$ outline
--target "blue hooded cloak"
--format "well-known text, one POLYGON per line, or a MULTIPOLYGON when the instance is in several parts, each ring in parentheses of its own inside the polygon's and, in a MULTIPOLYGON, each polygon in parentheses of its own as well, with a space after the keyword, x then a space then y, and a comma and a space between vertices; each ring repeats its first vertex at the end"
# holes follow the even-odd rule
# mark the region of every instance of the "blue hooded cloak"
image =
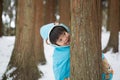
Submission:
MULTIPOLYGON (((58 46, 53 44, 49 44, 54 47, 53 56, 52 55, 53 59, 53 70, 55 78, 55 80, 64 80, 66 78, 70 77, 70 45, 62 46, 58 46)), ((45 25, 41 27, 40 32, 40 33, 42 37, 44 41, 45 39, 45 43, 47 39, 50 43, 49 39, 49 35, 51 31, 56 25, 54 23, 50 23, 50 24, 45 25)), ((70 31, 67 26, 63 24, 59 24, 59 26, 63 26, 69 33, 70 31)))

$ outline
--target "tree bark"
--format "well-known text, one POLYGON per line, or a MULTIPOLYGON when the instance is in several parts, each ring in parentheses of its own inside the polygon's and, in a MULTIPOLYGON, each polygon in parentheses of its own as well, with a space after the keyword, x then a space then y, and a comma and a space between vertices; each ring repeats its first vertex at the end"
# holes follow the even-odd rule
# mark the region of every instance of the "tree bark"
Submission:
POLYGON ((60 18, 60 22, 66 24, 68 26, 70 26, 70 0, 59 0, 59 10, 60 18))
POLYGON ((45 12, 44 14, 44 8, 43 1, 41 0, 35 0, 35 19, 34 28, 35 32, 34 30, 35 33, 34 38, 35 36, 34 47, 35 58, 38 65, 38 63, 45 64, 46 60, 45 59, 43 47, 42 42, 42 38, 40 36, 40 31, 39 31, 41 26, 44 24, 44 16, 45 12))
POLYGON ((45 14, 44 18, 45 16, 44 20, 45 19, 44 21, 46 25, 47 24, 53 22, 55 22, 56 19, 55 18, 56 4, 56 0, 46 0, 44 12, 45 14))
POLYGON ((35 8, 36 6, 35 10, 36 14, 35 12, 35 37, 34 46, 35 44, 34 50, 37 63, 37 65, 40 61, 42 63, 40 64, 45 64, 46 62, 43 49, 43 43, 42 39, 39 34, 40 27, 45 24, 52 22, 56 21, 55 20, 55 14, 54 16, 55 12, 55 10, 56 4, 55 6, 56 1, 55 3, 56 0, 46 0, 45 4, 43 1, 44 0, 36 0, 36 1, 35 5, 36 4, 35 8))
POLYGON ((119 40, 119 35, 118 37, 119 33, 119 27, 120 29, 119 25, 120 27, 120 1, 118 0, 116 0, 112 1, 114 0, 109 0, 108 3, 108 25, 110 32, 110 37, 108 43, 106 47, 103 51, 104 53, 110 50, 110 48, 113 48, 113 52, 115 53, 118 52, 119 40))
POLYGON ((35 1, 33 0, 18 0, 17 11, 16 31, 16 36, 14 50, 13 50, 11 58, 9 63, 7 67, 7 69, 4 75, 3 80, 6 80, 11 77, 14 79, 12 80, 38 80, 38 78, 40 78, 41 74, 40 76, 40 71, 39 71, 37 66, 36 63, 34 51, 34 46, 33 46, 35 42, 34 43, 35 39, 35 31, 34 33, 35 29, 34 27, 35 19, 35 14, 34 16, 35 12, 34 13, 35 9, 35 1), (14 71, 8 74, 9 70, 13 70, 14 71))
POLYGON ((71 37, 71 80, 101 80, 102 67, 101 65, 102 61, 101 56, 101 0, 89 0, 91 1, 85 0, 71 0, 71 33, 72 34, 71 37))
POLYGON ((2 29, 2 12, 3 8, 2 3, 3 5, 3 0, 0 0, 0 38, 3 34, 2 29))

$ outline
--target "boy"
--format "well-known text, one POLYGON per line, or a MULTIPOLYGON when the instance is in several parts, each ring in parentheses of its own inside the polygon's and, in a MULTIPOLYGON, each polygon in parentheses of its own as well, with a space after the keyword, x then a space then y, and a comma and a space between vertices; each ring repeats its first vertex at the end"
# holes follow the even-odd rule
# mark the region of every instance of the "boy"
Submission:
MULTIPOLYGON (((70 78, 70 45, 69 47, 70 41, 70 36, 68 27, 67 27, 63 24, 57 24, 57 25, 53 23, 49 23, 51 24, 44 25, 41 29, 40 33, 43 39, 47 44, 52 46, 54 47, 53 60, 53 71, 55 76, 55 80, 70 80, 69 76, 70 78)), ((112 68, 111 68, 106 59, 104 56, 104 54, 102 54, 102 65, 103 69, 102 80, 112 80, 113 72, 112 68)))
POLYGON ((53 56, 52 55, 53 61, 53 70, 55 78, 55 80, 70 80, 69 76, 70 78, 70 44, 69 46, 70 42, 70 36, 68 27, 63 24, 57 24, 51 23, 46 25, 45 25, 41 27, 40 32, 41 35, 44 41, 45 42, 49 45, 53 46, 54 47, 53 56))

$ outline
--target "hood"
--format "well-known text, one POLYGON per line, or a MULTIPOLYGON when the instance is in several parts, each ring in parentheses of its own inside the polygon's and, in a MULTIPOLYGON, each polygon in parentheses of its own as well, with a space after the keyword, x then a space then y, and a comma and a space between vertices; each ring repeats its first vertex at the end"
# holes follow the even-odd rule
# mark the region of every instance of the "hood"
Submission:
MULTIPOLYGON (((47 38, 50 43, 51 43, 49 39, 49 35, 52 29, 56 26, 62 26, 69 32, 70 32, 69 28, 64 24, 60 23, 61 24, 56 25, 53 23, 48 23, 50 24, 43 25, 40 29, 40 34, 43 39, 43 40, 47 40, 47 38)), ((53 44, 52 43, 52 45, 53 45, 53 44)))

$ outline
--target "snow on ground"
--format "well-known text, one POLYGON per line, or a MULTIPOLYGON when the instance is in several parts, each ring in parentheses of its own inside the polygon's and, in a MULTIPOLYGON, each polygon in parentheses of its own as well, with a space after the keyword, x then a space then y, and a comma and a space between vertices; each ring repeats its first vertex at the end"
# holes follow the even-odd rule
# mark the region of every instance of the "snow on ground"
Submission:
POLYGON ((44 49, 45 56, 47 63, 48 64, 43 66, 39 65, 39 69, 44 73, 44 76, 40 79, 38 80, 56 80, 54 78, 52 64, 52 57, 53 53, 52 55, 53 51, 53 46, 52 48, 49 44, 48 46, 44 41, 45 51, 44 49))
POLYGON ((7 37, 3 36, 5 37, 0 38, 0 80, 1 80, 1 77, 4 72, 5 72, 6 68, 7 65, 10 59, 12 50, 13 50, 15 37, 7 37))
MULTIPOLYGON (((1 80, 3 74, 6 69, 6 67, 10 59, 11 55, 14 45, 15 37, 9 37, 11 36, 7 37, 3 36, 4 37, 0 38, 0 80, 1 80)), ((108 61, 114 70, 114 73, 113 80, 120 80, 120 53, 113 54, 111 49, 110 51, 105 54, 105 56, 108 60, 108 61)), ((44 73, 44 76, 40 79, 38 80, 54 80, 54 77, 52 69, 52 54, 49 54, 51 53, 52 53, 52 48, 49 46, 46 47, 50 48, 47 50, 50 50, 48 55, 47 53, 46 55, 45 53, 45 57, 46 57, 48 62, 47 63, 47 64, 43 66, 42 64, 42 66, 40 65, 38 66, 40 70, 44 73)), ((105 47, 107 44, 109 37, 109 32, 107 32, 103 31, 102 34, 102 41, 101 39, 102 43, 102 49, 105 48, 105 47)), ((45 46, 47 45, 43 45, 45 46)), ((120 51, 120 48, 119 49, 120 51)))

